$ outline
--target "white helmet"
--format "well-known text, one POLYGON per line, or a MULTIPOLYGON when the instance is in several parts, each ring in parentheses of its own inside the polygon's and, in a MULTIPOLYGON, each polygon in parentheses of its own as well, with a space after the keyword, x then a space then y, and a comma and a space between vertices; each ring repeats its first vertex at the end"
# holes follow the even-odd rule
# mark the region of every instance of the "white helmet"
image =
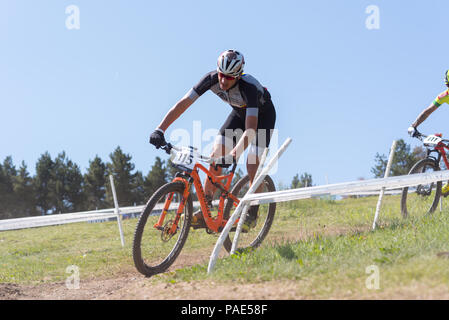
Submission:
POLYGON ((243 67, 245 63, 243 55, 239 52, 235 50, 226 50, 225 52, 221 53, 218 59, 217 64, 217 71, 230 76, 236 77, 240 76, 243 72, 243 67))

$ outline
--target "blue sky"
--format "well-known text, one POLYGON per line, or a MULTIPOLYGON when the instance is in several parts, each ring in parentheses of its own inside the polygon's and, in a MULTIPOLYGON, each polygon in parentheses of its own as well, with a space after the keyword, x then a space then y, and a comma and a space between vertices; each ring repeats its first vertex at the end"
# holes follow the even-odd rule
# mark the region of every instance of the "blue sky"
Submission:
MULTIPOLYGON (((90 160, 97 155, 107 162, 111 152, 118 146, 131 155, 137 169, 146 174, 158 155, 165 159, 165 155, 148 144, 148 137, 168 110, 206 73, 214 69, 219 53, 229 48, 239 49, 246 57, 245 71, 254 76, 270 90, 276 109, 280 145, 288 136, 294 140, 280 162, 274 178, 279 183, 288 184, 296 173, 311 172, 315 184, 334 183, 372 177, 371 169, 376 152, 387 154, 393 140, 402 138, 413 146, 420 142, 407 137, 407 128, 420 112, 445 88, 442 78, 449 66, 446 41, 449 3, 445 0, 425 1, 323 1, 257 1, 227 2, 206 0, 196 1, 49 1, 3 0, 0 4, 0 101, 1 114, 0 137, 0 161, 10 154, 17 167, 23 159, 33 175, 37 159, 47 150, 54 159, 61 150, 85 172, 90 160), (80 30, 68 30, 66 8, 74 4, 80 9, 80 30), (371 5, 379 7, 380 29, 366 29, 366 8, 371 5)), ((201 131, 220 127, 232 109, 209 91, 201 97, 167 132, 168 137, 176 128, 193 132, 194 121, 201 121, 201 131)), ((425 133, 441 132, 449 137, 449 109, 443 106, 419 127, 425 133)), ((211 143, 200 141, 204 146, 211 143)))

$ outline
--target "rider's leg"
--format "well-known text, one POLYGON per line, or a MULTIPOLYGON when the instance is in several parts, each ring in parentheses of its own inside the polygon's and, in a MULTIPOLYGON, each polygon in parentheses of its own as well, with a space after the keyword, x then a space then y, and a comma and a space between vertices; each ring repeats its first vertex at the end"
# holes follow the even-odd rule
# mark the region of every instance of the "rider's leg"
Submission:
MULTIPOLYGON (((253 152, 250 151, 252 151, 251 148, 247 158, 247 166, 246 164, 248 174, 250 181, 250 186, 251 186, 255 178, 256 173, 259 166, 260 159, 257 153, 253 152)), ((260 190, 262 188, 259 186, 258 190, 260 190)), ((253 148, 253 146, 250 147, 253 148)))
MULTIPOLYGON (((251 144, 249 149, 247 161, 247 169, 249 177, 250 183, 250 187, 253 183, 260 164, 260 158, 263 153, 265 149, 269 145, 272 133, 271 129, 267 130, 263 128, 258 130, 258 134, 255 142, 251 144)), ((259 205, 254 205, 249 208, 245 222, 243 225, 243 232, 248 232, 252 228, 256 226, 258 217, 259 205)), ((261 183, 259 187, 256 189, 255 193, 263 192, 264 187, 264 183, 261 183)), ((274 127, 274 121, 273 124, 274 127)))
MULTIPOLYGON (((256 151, 257 149, 256 145, 251 145, 248 153, 247 162, 246 166, 250 182, 250 187, 253 183, 259 166, 260 160, 260 154, 256 151)), ((256 206, 251 206, 248 210, 245 222, 243 225, 242 230, 244 232, 248 232, 250 228, 254 228, 257 222, 258 213, 259 205, 254 205, 256 206)), ((263 182, 254 193, 262 192, 264 185, 263 182)))
MULTIPOLYGON (((224 137, 218 136, 213 148, 211 156, 215 158, 226 154, 226 152, 229 153, 231 149, 227 147, 224 142, 224 137)), ((204 185, 204 189, 206 201, 211 210, 212 204, 213 196, 216 190, 216 188, 208 178, 206 177, 204 185)), ((206 227, 203 216, 203 211, 200 209, 193 213, 191 224, 193 228, 202 228, 206 227)), ((212 165, 208 168, 210 172, 215 175, 221 175, 222 169, 221 167, 218 167, 217 170, 212 165)))
MULTIPOLYGON (((232 145, 232 141, 227 141, 227 138, 224 136, 218 136, 214 145, 211 157, 215 158, 223 156, 231 152, 232 145)), ((209 179, 206 178, 204 186, 205 195, 212 198, 216 190, 216 188, 209 179)), ((216 170, 212 164, 209 168, 209 171, 214 175, 221 175, 222 169, 220 166, 216 170)))
MULTIPOLYGON (((238 141, 239 137, 243 132, 243 129, 245 125, 244 120, 234 109, 223 124, 219 131, 219 133, 216 138, 212 154, 211 156, 215 158, 229 154, 234 147, 235 142, 238 141)), ((213 195, 216 189, 216 188, 207 178, 204 187, 206 195, 213 195)), ((220 175, 222 171, 222 168, 218 168, 216 171, 211 165, 209 169, 213 174, 220 175)))

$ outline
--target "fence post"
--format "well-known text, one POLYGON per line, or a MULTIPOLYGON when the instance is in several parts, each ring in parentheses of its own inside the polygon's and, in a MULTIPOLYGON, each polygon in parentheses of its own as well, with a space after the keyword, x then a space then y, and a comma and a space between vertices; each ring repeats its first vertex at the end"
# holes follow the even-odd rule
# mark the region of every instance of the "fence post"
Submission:
POLYGON ((245 195, 241 200, 234 212, 229 219, 218 239, 211 255, 208 267, 208 273, 212 272, 213 269, 218 258, 218 255, 229 232, 237 218, 241 215, 242 210, 245 206, 249 204, 245 198, 255 192, 259 186, 263 181, 265 177, 269 172, 282 154, 291 142, 292 140, 291 138, 287 138, 287 139, 270 161, 268 165, 263 169, 259 175, 255 180, 245 195))
MULTIPOLYGON (((234 254, 237 247, 240 235, 241 230, 246 218, 248 210, 249 210, 249 205, 247 205, 242 211, 239 222, 237 226, 233 241, 231 250, 230 255, 234 254)), ((268 151, 268 148, 265 148, 261 156, 259 166, 256 172, 256 174, 254 180, 255 181, 260 174, 261 171, 265 162, 268 151)))
POLYGON ((123 231, 121 222, 121 218, 119 210, 118 201, 117 199, 115 187, 113 177, 111 174, 109 177, 110 179, 111 187, 113 195, 114 203, 115 208, 114 211, 117 217, 117 219, 119 230, 121 241, 122 247, 126 246, 125 245, 123 231))
MULTIPOLYGON (((380 209, 384 193, 386 188, 382 186, 377 203, 375 215, 372 227, 373 230, 375 230, 380 209)), ((386 179, 389 175, 396 146, 397 141, 395 140, 394 140, 391 147, 389 157, 384 176, 386 179)))

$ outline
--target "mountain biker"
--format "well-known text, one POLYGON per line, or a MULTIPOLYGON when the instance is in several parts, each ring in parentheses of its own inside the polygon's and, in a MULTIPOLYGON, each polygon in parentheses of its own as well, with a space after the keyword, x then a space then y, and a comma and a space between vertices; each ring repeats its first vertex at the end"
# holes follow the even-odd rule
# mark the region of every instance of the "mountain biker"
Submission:
MULTIPOLYGON (((427 108, 422 111, 416 119, 411 125, 408 129, 408 134, 413 137, 416 137, 417 133, 417 127, 424 121, 440 106, 444 103, 449 103, 449 89, 447 89, 438 95, 432 103, 427 108)), ((442 192, 444 196, 449 195, 449 183, 442 188, 442 192)), ((448 88, 449 88, 449 70, 447 70, 444 77, 445 83, 448 88)))
MULTIPOLYGON (((150 143, 158 148, 166 144, 164 134, 168 127, 192 105, 201 95, 210 90, 233 108, 233 109, 219 131, 215 141, 211 157, 218 158, 216 170, 213 164, 209 169, 214 175, 220 175, 223 167, 228 167, 237 161, 244 151, 249 147, 247 162, 247 169, 251 184, 253 182, 259 163, 259 159, 264 149, 269 145, 276 118, 276 113, 269 91, 250 75, 243 72, 245 61, 243 56, 238 50, 226 50, 219 55, 216 70, 209 72, 170 109, 162 121, 150 137, 150 143)), ((250 228, 254 228, 257 222, 258 212, 258 206, 252 206, 248 211, 248 215, 242 230, 247 232, 250 228)), ((206 198, 211 209, 212 207, 212 200, 216 187, 207 178, 204 187, 206 198)), ((194 213, 191 226, 195 228, 206 227, 201 210, 194 213)))

